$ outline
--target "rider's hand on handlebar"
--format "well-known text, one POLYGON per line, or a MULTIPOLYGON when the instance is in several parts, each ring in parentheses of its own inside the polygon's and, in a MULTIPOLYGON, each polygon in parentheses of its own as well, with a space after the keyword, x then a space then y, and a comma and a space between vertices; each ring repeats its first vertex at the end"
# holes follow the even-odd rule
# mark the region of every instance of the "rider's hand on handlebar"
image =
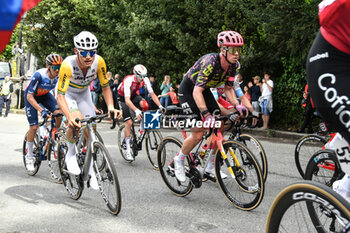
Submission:
POLYGON ((45 109, 41 111, 41 116, 42 118, 46 118, 48 115, 47 109, 46 111, 45 109))
POLYGON ((233 113, 232 116, 231 114, 229 119, 234 122, 234 121, 238 121, 240 118, 240 113, 237 112, 233 113))
POLYGON ((111 119, 111 110, 114 114, 113 115, 114 119, 121 119, 122 117, 122 111, 120 110, 115 109, 111 109, 108 111, 108 115, 111 119))
POLYGON ((142 116, 142 111, 138 109, 136 109, 135 114, 136 114, 136 118, 139 120, 142 120, 143 114, 142 116))
POLYGON ((163 115, 164 114, 166 113, 166 108, 161 105, 159 105, 159 109, 163 115))
POLYGON ((209 128, 212 128, 215 124, 215 117, 212 115, 211 114, 207 115, 204 119, 204 123, 202 124, 206 125, 209 125, 209 128))
POLYGON ((101 114, 102 115, 104 113, 102 109, 97 109, 95 110, 96 114, 101 114))

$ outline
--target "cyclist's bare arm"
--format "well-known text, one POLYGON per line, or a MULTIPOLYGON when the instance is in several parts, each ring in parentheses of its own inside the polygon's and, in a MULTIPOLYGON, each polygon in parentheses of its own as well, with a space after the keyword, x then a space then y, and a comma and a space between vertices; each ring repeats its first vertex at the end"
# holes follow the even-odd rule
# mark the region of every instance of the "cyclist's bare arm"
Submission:
POLYGON ((195 86, 193 90, 193 97, 198 108, 199 108, 200 112, 202 112, 206 110, 208 110, 207 106, 206 106, 203 94, 203 91, 206 89, 198 86, 195 86))
POLYGON ((37 110, 40 112, 44 110, 37 102, 35 99, 33 94, 28 93, 27 95, 27 99, 30 104, 37 110))
POLYGON ((161 105, 159 99, 154 92, 151 92, 150 95, 152 99, 157 106, 160 106, 161 105))
POLYGON ((240 99, 242 103, 249 111, 249 112, 253 112, 254 110, 250 102, 247 97, 243 95, 243 96, 240 97, 240 99))
POLYGON ((239 103, 237 99, 237 97, 234 90, 233 86, 231 86, 225 85, 224 87, 224 91, 228 101, 230 103, 234 106, 237 106, 239 103))

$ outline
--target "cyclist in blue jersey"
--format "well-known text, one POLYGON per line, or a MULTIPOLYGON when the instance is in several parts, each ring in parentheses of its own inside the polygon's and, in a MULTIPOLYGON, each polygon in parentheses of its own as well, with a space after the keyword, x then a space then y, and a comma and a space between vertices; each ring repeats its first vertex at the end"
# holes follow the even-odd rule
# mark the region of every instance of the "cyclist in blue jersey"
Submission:
MULTIPOLYGON (((239 97, 243 104, 257 117, 258 113, 254 111, 249 101, 244 95, 239 85, 235 85, 235 77, 239 72, 240 65, 238 61, 244 42, 242 36, 238 33, 234 31, 224 31, 218 34, 217 44, 220 49, 220 53, 213 53, 202 56, 185 75, 183 80, 180 85, 178 93, 181 105, 183 109, 183 113, 190 118, 198 120, 203 120, 203 125, 215 125, 215 115, 220 115, 220 109, 215 99, 209 88, 218 87, 224 83, 224 91, 228 102, 234 106, 238 105, 237 97, 239 97)), ((176 178, 183 183, 186 179, 184 165, 184 159, 199 142, 202 138, 204 132, 204 128, 199 128, 195 127, 191 129, 191 135, 185 140, 179 153, 174 159, 175 163, 175 172, 176 178)), ((211 161, 208 165, 205 172, 212 176, 214 173, 214 165, 211 161)))
MULTIPOLYGON (((33 155, 33 149, 34 139, 36 132, 38 128, 38 110, 43 118, 48 115, 48 111, 55 113, 58 113, 58 106, 56 100, 50 92, 53 88, 54 89, 58 81, 59 70, 63 60, 61 56, 57 54, 51 54, 46 57, 46 68, 38 69, 33 75, 25 91, 25 110, 26 114, 29 124, 29 130, 27 135, 26 144, 26 154, 25 158, 26 162, 26 167, 29 171, 33 171, 34 167, 35 159, 33 155)), ((61 118, 56 118, 56 125, 60 126, 61 118)))

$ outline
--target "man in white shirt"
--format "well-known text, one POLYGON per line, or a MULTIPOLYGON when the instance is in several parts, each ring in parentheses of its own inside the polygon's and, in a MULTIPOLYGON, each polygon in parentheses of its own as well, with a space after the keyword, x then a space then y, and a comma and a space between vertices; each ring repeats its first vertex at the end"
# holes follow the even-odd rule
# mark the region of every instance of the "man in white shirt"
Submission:
POLYGON ((264 78, 262 81, 264 82, 260 85, 261 91, 261 96, 259 100, 261 100, 260 103, 262 115, 263 122, 263 126, 262 129, 267 129, 270 117, 270 113, 272 112, 273 108, 273 103, 272 94, 274 86, 274 84, 272 80, 271 81, 270 76, 268 72, 264 72, 264 78))

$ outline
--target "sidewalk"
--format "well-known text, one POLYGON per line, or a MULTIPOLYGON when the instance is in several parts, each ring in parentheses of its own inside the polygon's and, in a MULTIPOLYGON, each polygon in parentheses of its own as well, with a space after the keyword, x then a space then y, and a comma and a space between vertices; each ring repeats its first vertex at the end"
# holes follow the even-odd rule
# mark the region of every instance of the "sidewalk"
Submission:
MULTIPOLYGON (((272 129, 263 130, 258 128, 254 128, 252 129, 241 129, 241 132, 244 133, 252 134, 263 138, 268 139, 273 141, 275 139, 284 139, 297 142, 300 138, 308 134, 302 134, 294 132, 285 131, 272 129)), ((10 113, 19 114, 25 114, 25 110, 23 109, 12 109, 11 108, 10 113)), ((110 121, 111 120, 107 119, 102 122, 109 123, 110 121)))

